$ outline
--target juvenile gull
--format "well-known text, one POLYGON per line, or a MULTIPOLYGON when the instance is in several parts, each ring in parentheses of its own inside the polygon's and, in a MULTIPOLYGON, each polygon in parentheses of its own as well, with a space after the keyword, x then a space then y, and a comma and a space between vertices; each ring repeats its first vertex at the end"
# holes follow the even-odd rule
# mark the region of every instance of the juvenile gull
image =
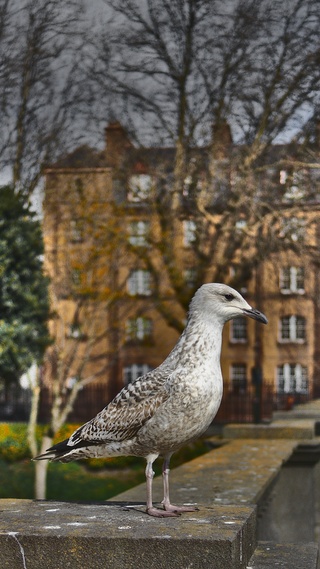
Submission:
POLYGON ((171 504, 169 496, 169 464, 172 454, 182 446, 197 438, 209 427, 219 408, 223 390, 223 382, 220 364, 220 357, 223 325, 229 320, 244 315, 266 324, 267 318, 260 312, 252 308, 237 291, 225 284, 205 284, 198 289, 190 304, 187 325, 178 342, 164 362, 157 368, 124 387, 114 399, 94 418, 79 428, 67 439, 53 446, 36 458, 63 462, 92 457, 109 457, 127 455, 139 456, 146 458, 147 514, 158 517, 178 516, 181 512, 195 511, 196 507, 186 506, 176 506, 171 504), (152 498, 153 462, 161 455, 164 459, 162 472, 164 492, 163 510, 153 506, 152 498))

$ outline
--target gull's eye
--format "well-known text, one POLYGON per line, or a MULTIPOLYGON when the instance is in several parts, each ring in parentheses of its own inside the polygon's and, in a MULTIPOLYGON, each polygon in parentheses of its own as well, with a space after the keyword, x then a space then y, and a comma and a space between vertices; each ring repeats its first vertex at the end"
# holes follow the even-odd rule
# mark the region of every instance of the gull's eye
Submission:
POLYGON ((227 294, 224 295, 224 296, 226 300, 230 302, 231 301, 235 298, 233 294, 229 293, 227 294))

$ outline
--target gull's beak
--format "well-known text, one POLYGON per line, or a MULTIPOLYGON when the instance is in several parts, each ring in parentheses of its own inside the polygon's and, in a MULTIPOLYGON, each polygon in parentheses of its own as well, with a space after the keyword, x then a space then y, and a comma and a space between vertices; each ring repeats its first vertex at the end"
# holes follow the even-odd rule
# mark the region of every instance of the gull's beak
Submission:
POLYGON ((251 308, 249 309, 244 309, 242 310, 244 315, 245 315, 262 323, 267 324, 268 322, 268 320, 264 314, 256 309, 251 308))

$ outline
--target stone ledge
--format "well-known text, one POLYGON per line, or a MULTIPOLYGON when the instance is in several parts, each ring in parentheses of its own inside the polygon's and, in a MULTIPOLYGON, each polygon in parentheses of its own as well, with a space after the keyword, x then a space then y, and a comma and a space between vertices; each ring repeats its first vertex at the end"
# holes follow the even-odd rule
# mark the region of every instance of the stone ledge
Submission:
POLYGON ((288 411, 275 411, 273 414, 273 420, 291 420, 310 419, 314 419, 315 421, 319 421, 320 415, 320 399, 317 399, 299 405, 295 405, 292 410, 288 411))
POLYGON ((253 507, 216 506, 211 508, 201 507, 199 511, 176 518, 159 519, 148 516, 140 504, 127 504, 125 508, 119 503, 94 504, 51 502, 39 502, 28 500, 1 500, 0 501, 0 569, 77 569, 81 568, 94 569, 98 567, 109 568, 134 569, 138 566, 142 568, 157 569, 164 566, 170 569, 180 569, 192 565, 193 569, 215 568, 220 569, 244 569, 253 553, 256 546, 256 513, 253 507))
MULTIPOLYGON (((259 546, 254 557, 257 524, 255 507, 278 480, 282 467, 299 447, 305 448, 300 439, 267 439, 230 439, 226 444, 171 471, 171 495, 174 503, 197 503, 200 511, 190 514, 184 514, 178 518, 156 519, 145 514, 145 483, 115 497, 112 502, 95 504, 51 502, 38 502, 27 500, 0 500, 0 569, 94 569, 98 567, 132 569, 137 567, 153 569, 163 566, 174 569, 191 568, 244 569, 251 561, 253 569, 269 569, 286 558, 284 545, 259 546), (263 565, 267 558, 274 560, 268 565, 263 565)), ((300 559, 308 554, 310 560, 317 549, 317 545, 296 544, 296 562, 289 565, 290 569, 313 568, 312 564, 308 565, 300 564, 300 559)), ((162 481, 159 477, 154 480, 154 500, 162 500, 162 481)), ((314 463, 313 454, 319 455, 318 440, 314 438, 308 441, 308 451, 314 463)))
POLYGON ((260 542, 253 556, 250 560, 247 569, 274 569, 278 567, 282 569, 318 569, 318 547, 316 543, 282 544, 276 544, 272 542, 260 542))
MULTIPOLYGON (((233 440, 224 445, 174 469, 170 473, 170 482, 171 496, 173 503, 201 503, 210 506, 220 504, 232 504, 236 505, 251 504, 256 504, 278 474, 282 466, 291 456, 299 441, 291 440, 270 440, 267 445, 265 440, 233 440)), ((129 501, 144 500, 146 492, 144 483, 114 497, 116 500, 129 501)), ((159 501, 162 499, 162 482, 161 477, 156 477, 153 482, 154 498, 159 501)))
POLYGON ((311 419, 307 418, 296 420, 293 417, 292 420, 277 420, 269 424, 232 424, 226 425, 223 429, 223 436, 227 439, 283 439, 306 440, 315 438, 315 421, 311 419))

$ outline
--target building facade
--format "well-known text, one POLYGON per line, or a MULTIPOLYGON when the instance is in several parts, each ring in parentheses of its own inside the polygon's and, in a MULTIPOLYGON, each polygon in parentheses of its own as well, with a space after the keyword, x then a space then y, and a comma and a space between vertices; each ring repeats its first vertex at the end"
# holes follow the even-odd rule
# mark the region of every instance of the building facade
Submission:
MULTIPOLYGON (((45 366, 45 382, 50 386, 50 377, 60 371, 62 380, 67 385, 84 380, 84 385, 94 382, 105 386, 105 403, 125 384, 160 364, 176 342, 186 317, 187 301, 200 283, 210 281, 210 267, 206 266, 199 275, 194 245, 199 238, 199 227, 188 204, 176 215, 174 233, 166 233, 166 223, 172 223, 171 211, 166 212, 159 190, 150 203, 150 196, 156 179, 170 180, 173 161, 173 149, 135 149, 120 123, 113 123, 106 128, 106 150, 100 153, 83 146, 46 170, 44 214, 45 265, 52 282, 51 295, 54 316, 50 325, 55 344, 45 366), (170 277, 176 278, 177 288, 185 304, 177 302, 170 277), (170 235, 165 249, 162 237, 170 235), (176 267, 169 259, 172 254, 176 267)), ((320 310, 318 253, 319 239, 319 221, 318 180, 316 167, 311 194, 304 200, 304 181, 293 179, 292 168, 288 171, 282 166, 267 170, 280 194, 282 190, 293 194, 276 205, 280 212, 277 223, 281 225, 278 234, 285 238, 290 234, 291 245, 284 250, 276 249, 251 266, 249 278, 241 281, 241 291, 248 301, 268 315, 269 325, 264 327, 241 317, 225 326, 221 360, 226 392, 241 394, 255 391, 262 379, 277 394, 311 395, 320 391, 320 356, 317 339, 320 310)), ((222 188, 227 176, 230 183, 229 156, 232 141, 228 133, 222 137, 224 151, 220 148, 214 163, 214 176, 222 188)), ((240 210, 233 229, 234 240, 242 232, 247 231, 246 222, 240 210)), ((188 189, 193 181, 186 177, 179 200, 188 202, 188 189)), ((221 215, 218 208, 210 214, 212 227, 218 226, 221 215)), ((230 264, 225 281, 232 283, 236 266, 230 264)), ((201 171, 197 179, 197 192, 202 193, 201 171)), ((212 199, 206 187, 206 203, 212 199)), ((278 147, 282 157, 287 149, 278 147)))

